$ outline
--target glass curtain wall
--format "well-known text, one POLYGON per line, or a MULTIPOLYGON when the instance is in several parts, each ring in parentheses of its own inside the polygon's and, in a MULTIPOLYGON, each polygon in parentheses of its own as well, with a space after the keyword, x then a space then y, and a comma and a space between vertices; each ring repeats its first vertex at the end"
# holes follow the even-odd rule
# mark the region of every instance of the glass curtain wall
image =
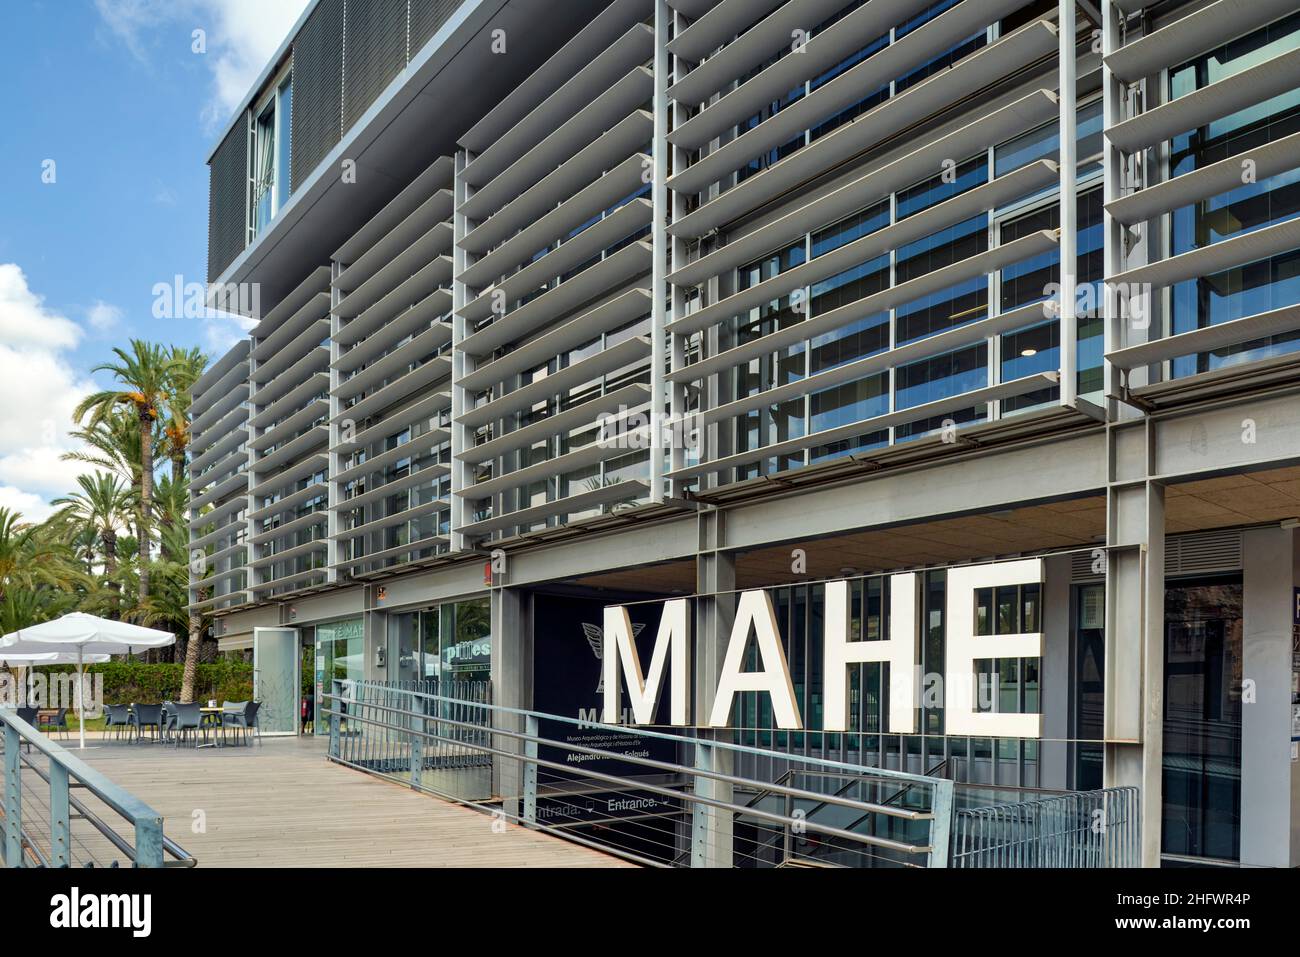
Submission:
POLYGON ((323 695, 331 692, 333 680, 362 680, 365 676, 365 649, 363 619, 358 617, 318 624, 315 629, 315 693, 312 720, 314 733, 318 735, 329 734, 329 720, 321 711, 328 705, 323 695))
MULTIPOLYGON (((775 443, 960 394, 994 383, 1059 368, 1059 330, 1054 320, 999 337, 996 364, 986 341, 756 410, 736 419, 731 452, 756 451, 755 461, 737 469, 736 480, 820 462, 935 432, 947 419, 960 425, 988 418, 987 403, 903 424, 808 450, 763 458, 760 449, 775 443)), ((744 398, 992 315, 992 301, 1000 312, 1049 298, 1059 278, 1059 254, 1049 252, 992 277, 978 276, 751 361, 733 372, 728 399, 744 398)), ((741 345, 986 251, 992 243, 1006 244, 1034 230, 1057 228, 1060 214, 1053 189, 1021 203, 1016 214, 981 214, 756 307, 735 318, 724 334, 723 348, 741 345)), ((959 163, 738 270, 735 289, 741 292, 1041 158, 1059 159, 1058 124, 1052 123, 959 163)), ((1079 106, 1077 148, 1082 189, 1079 201, 1079 394, 1098 399, 1102 385, 1102 326, 1099 315, 1102 256, 1101 190, 1087 188, 1100 177, 1101 103, 1097 99, 1079 106)), ((1057 400, 1057 388, 1000 403, 1003 415, 1057 400)), ((945 3, 918 21, 937 15, 945 3)))
MULTIPOLYGON (((1300 254, 1298 250, 1177 284, 1171 292, 1171 332, 1176 334, 1300 303, 1300 254)), ((1178 255, 1294 218, 1300 213, 1300 170, 1291 170, 1239 187, 1221 195, 1174 211, 1170 218, 1169 255, 1178 255)), ((1170 145, 1169 174, 1174 178, 1300 131, 1300 90, 1293 90, 1173 138, 1170 145)), ((1169 71, 1168 97, 1175 100, 1300 46, 1300 14, 1296 14, 1169 71)), ((1173 360, 1170 375, 1180 377, 1291 352, 1300 347, 1300 333, 1293 332, 1173 360)))
POLYGON ((425 610, 387 615, 386 680, 408 682, 443 679, 459 681, 487 681, 490 677, 491 643, 489 599, 485 597, 441 604, 425 610))

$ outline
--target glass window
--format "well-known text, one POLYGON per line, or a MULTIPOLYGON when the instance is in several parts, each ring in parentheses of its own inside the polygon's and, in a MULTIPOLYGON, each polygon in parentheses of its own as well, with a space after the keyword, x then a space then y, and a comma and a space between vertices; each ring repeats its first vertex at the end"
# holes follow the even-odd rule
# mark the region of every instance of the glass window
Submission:
MULTIPOLYGON (((999 177, 1043 158, 1060 162, 1059 121, 1054 121, 1019 136, 995 148, 994 174, 999 177)), ((1099 162, 1088 161, 1102 153, 1103 102, 1100 98, 1078 105, 1076 112, 1076 155, 1082 174, 1101 168, 1099 162)))
MULTIPOLYGON (((1291 252, 1177 284, 1172 291, 1172 333, 1179 333, 1300 303, 1300 252, 1291 252)), ((1177 255, 1300 216, 1300 170, 1290 170, 1174 211, 1170 217, 1170 254, 1177 255)), ((1177 177, 1300 131, 1300 90, 1293 90, 1172 138, 1170 145, 1170 175, 1177 177)), ((1294 15, 1169 71, 1169 96, 1176 99, 1300 46, 1300 15, 1294 15)), ((1300 333, 1288 333, 1173 360, 1170 374, 1179 377, 1293 351, 1300 346, 1300 333)))
POLYGON ((1169 582, 1165 594, 1165 628, 1162 851, 1176 855, 1234 860, 1240 856, 1243 643, 1243 588, 1240 576, 1197 581, 1169 582))
MULTIPOLYGON (((1103 387, 1103 323, 1100 313, 1104 267, 1102 190, 1093 188, 1080 194, 1077 205, 1077 305, 1078 309, 1077 370, 1079 395, 1099 397, 1103 387)), ((1001 380, 1006 382, 1044 371, 1059 370, 1059 322, 1051 319, 1002 336, 1001 380)), ((1004 313, 1028 304, 1051 299, 1060 280, 1059 251, 1055 249, 1002 268, 1000 275, 1000 310, 1004 313)), ((1006 244, 1031 233, 1059 228, 1059 203, 1053 203, 1000 224, 1000 243, 1006 244)), ((1057 400, 1058 390, 1053 388, 1002 401, 1002 412, 1010 412, 1057 400)))
POLYGON ((250 229, 252 237, 259 235, 271 222, 290 197, 292 101, 292 78, 289 74, 277 85, 258 110, 253 121, 251 166, 250 229))

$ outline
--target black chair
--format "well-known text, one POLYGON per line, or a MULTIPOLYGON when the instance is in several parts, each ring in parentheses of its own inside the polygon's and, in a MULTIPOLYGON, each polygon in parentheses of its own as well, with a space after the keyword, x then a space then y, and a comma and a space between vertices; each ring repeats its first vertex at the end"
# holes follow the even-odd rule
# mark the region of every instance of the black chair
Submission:
POLYGON ((198 703, 180 704, 175 704, 176 712, 176 719, 174 727, 176 735, 175 741, 178 746, 185 741, 188 734, 193 731, 194 747, 198 747, 198 738, 201 733, 206 740, 206 729, 203 723, 204 716, 198 703))
MULTIPOLYGON (((34 707, 20 707, 16 709, 17 717, 21 720, 34 727, 36 726, 38 717, 38 709, 34 707)), ((26 746, 30 753, 30 742, 23 742, 26 746)))
POLYGON ((176 723, 176 710, 177 706, 175 702, 169 700, 162 703, 162 723, 160 731, 160 735, 164 743, 168 741, 170 733, 174 732, 176 723))
POLYGON ((128 729, 131 723, 130 710, 127 705, 104 705, 106 718, 105 731, 114 730, 120 739, 122 732, 128 729))
POLYGON ((162 705, 156 704, 136 704, 132 712, 131 721, 136 731, 137 741, 142 740, 144 728, 152 728, 157 736, 151 736, 151 740, 157 740, 161 735, 163 718, 162 713, 162 705))
POLYGON ((52 733, 56 731, 61 731, 66 739, 70 733, 67 717, 69 708, 60 708, 56 713, 48 718, 42 725, 42 730, 52 733))
POLYGON ((242 710, 228 710, 223 706, 222 724, 223 730, 228 727, 242 731, 242 734, 246 741, 255 731, 257 740, 260 744, 260 727, 258 723, 258 713, 260 706, 260 702, 250 701, 235 704, 242 704, 242 710))

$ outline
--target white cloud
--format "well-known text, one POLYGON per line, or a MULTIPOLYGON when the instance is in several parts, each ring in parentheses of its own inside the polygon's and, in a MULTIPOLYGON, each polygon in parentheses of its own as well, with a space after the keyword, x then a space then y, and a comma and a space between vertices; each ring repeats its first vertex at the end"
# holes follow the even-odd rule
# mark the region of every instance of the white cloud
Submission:
POLYGON ((16 264, 0 262, 0 343, 19 348, 32 347, 47 349, 60 349, 74 347, 81 338, 81 329, 75 323, 45 307, 43 299, 28 288, 26 277, 16 264))
POLYGON ((257 325, 258 319, 225 312, 209 311, 202 320, 204 331, 206 350, 214 359, 220 358, 239 341, 246 338, 250 330, 257 325))
POLYGON ((27 520, 37 520, 49 514, 48 500, 71 491, 76 475, 91 469, 76 462, 61 461, 60 454, 79 447, 67 434, 74 426, 72 414, 79 401, 96 387, 88 377, 77 374, 65 359, 65 353, 79 342, 82 329, 75 323, 45 306, 42 298, 29 289, 25 275, 16 264, 0 264, 0 504, 19 509, 27 520))
POLYGON ((10 486, 0 485, 0 506, 21 514, 21 522, 42 522, 57 510, 40 496, 10 486))
POLYGON ((115 328, 123 316, 123 312, 121 308, 98 299, 86 312, 87 318, 90 324, 97 332, 104 333, 111 331, 115 328))
POLYGON ((202 30, 205 52, 196 55, 205 57, 213 82, 212 96, 202 110, 202 119, 211 130, 223 125, 238 106, 307 5, 308 0, 94 0, 106 27, 141 61, 147 64, 159 41, 158 32, 165 28, 182 28, 192 36, 194 30, 202 30))

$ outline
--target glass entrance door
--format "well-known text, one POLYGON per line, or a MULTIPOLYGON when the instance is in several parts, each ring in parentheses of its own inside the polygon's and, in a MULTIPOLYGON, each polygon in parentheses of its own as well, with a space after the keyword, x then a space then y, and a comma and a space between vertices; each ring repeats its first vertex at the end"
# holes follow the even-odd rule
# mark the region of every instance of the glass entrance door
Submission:
POLYGON ((300 664, 301 660, 298 630, 291 628, 254 628, 254 699, 260 702, 258 721, 262 734, 296 735, 299 729, 300 689, 300 664))
POLYGON ((1227 860, 1240 858, 1243 591, 1240 577, 1167 583, 1165 609, 1165 686, 1162 850, 1166 854, 1227 860))
POLYGON ((386 680, 400 682, 409 687, 415 681, 421 677, 420 654, 420 612, 388 615, 386 680))

